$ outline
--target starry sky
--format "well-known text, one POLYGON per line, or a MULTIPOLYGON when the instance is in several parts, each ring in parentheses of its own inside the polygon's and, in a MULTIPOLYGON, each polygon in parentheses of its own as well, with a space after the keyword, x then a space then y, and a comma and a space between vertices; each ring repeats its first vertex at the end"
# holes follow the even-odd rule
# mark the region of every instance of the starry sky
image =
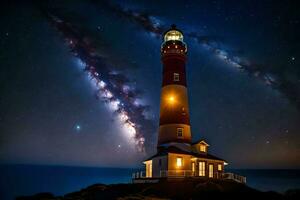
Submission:
POLYGON ((162 42, 162 33, 175 23, 184 33, 184 39, 188 46, 187 75, 193 140, 204 139, 210 144, 209 152, 228 161, 231 168, 300 168, 300 162, 300 22, 300 16, 296 1, 224 1, 100 1, 92 0, 56 1, 26 1, 1 3, 0 32, 0 163, 14 163, 89 166, 122 167, 140 166, 143 159, 155 152, 158 130, 159 104, 162 68, 160 58, 160 46, 162 42))

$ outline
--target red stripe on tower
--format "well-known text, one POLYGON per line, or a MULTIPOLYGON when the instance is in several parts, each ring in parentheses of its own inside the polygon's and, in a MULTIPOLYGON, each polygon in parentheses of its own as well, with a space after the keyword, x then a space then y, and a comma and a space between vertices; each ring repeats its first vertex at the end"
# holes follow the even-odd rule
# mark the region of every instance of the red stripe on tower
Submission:
POLYGON ((183 40, 183 33, 179 30, 173 25, 169 30, 165 32, 164 36, 164 40, 161 49, 161 54, 163 66, 163 76, 160 105, 160 124, 159 132, 158 145, 159 145, 171 142, 177 142, 190 143, 191 141, 190 125, 188 101, 187 91, 186 76, 186 71, 185 67, 187 56, 187 47, 183 40))

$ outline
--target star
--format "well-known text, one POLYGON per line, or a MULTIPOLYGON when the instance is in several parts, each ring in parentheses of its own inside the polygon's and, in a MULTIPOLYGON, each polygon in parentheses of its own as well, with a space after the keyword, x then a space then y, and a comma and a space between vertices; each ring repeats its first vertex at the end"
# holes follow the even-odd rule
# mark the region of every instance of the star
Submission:
POLYGON ((121 148, 121 145, 119 143, 118 148, 121 148))
POLYGON ((289 129, 287 129, 286 128, 285 133, 289 133, 289 129))
POLYGON ((291 60, 294 61, 295 61, 295 57, 291 57, 291 60))
POLYGON ((266 141, 266 144, 270 144, 270 141, 266 141))
POLYGON ((81 127, 78 123, 75 127, 76 131, 80 131, 81 129, 81 127))

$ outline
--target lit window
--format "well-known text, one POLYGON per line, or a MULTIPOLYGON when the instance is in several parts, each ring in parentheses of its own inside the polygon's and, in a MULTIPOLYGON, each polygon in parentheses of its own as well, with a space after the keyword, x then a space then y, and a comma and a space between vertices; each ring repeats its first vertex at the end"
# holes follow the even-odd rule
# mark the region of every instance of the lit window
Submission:
POLYGON ((222 165, 220 164, 218 164, 218 171, 222 171, 222 165))
POLYGON ((205 176, 205 162, 199 162, 199 176, 205 176))
POLYGON ((209 178, 213 178, 213 173, 214 175, 213 168, 213 164, 210 164, 209 167, 209 178))
POLYGON ((204 145, 200 145, 200 151, 202 152, 206 152, 206 146, 204 145))
POLYGON ((146 163, 146 177, 150 177, 148 178, 152 177, 152 160, 148 161, 146 163))
POLYGON ((174 73, 173 76, 173 80, 175 81, 179 81, 179 73, 174 73))
POLYGON ((177 137, 183 137, 183 128, 177 128, 177 137))
POLYGON ((192 162, 192 171, 194 174, 195 170, 195 164, 196 163, 192 162))
POLYGON ((177 167, 181 167, 183 164, 183 158, 181 157, 177 157, 176 162, 177 167))

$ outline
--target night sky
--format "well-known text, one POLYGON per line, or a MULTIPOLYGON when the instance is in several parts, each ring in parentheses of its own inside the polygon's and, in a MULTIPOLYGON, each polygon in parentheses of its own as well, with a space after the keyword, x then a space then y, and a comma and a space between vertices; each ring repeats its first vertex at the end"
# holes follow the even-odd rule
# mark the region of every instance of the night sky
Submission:
POLYGON ((161 1, 64 1, 56 1, 22 1, 11 3, 2 3, 0 24, 0 163, 12 163, 117 167, 140 166, 142 159, 154 153, 157 141, 159 104, 162 68, 160 57, 161 34, 174 23, 184 32, 184 39, 188 46, 188 58, 187 69, 190 110, 193 140, 204 139, 210 144, 209 152, 228 161, 231 168, 300 168, 300 8, 295 1, 161 1))

